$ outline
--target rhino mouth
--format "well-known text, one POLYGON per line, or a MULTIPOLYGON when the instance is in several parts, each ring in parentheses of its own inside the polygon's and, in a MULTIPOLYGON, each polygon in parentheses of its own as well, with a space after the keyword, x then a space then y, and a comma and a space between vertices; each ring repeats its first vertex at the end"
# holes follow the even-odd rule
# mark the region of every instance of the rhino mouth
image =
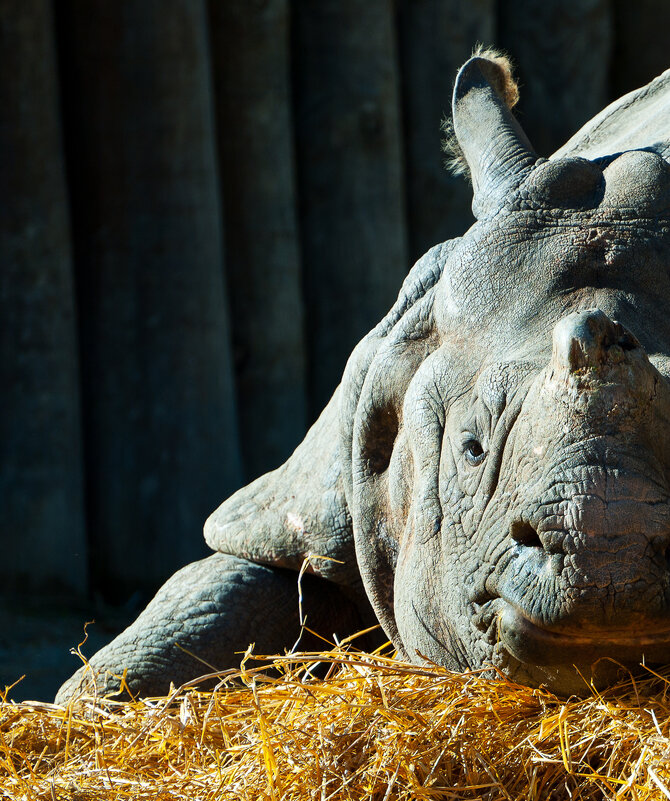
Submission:
POLYGON ((533 622, 511 603, 498 599, 496 617, 497 640, 512 657, 520 663, 547 666, 569 665, 588 666, 600 659, 607 658, 615 660, 625 666, 670 662, 670 624, 661 625, 652 621, 646 622, 638 621, 636 625, 625 629, 589 629, 551 630, 533 622))

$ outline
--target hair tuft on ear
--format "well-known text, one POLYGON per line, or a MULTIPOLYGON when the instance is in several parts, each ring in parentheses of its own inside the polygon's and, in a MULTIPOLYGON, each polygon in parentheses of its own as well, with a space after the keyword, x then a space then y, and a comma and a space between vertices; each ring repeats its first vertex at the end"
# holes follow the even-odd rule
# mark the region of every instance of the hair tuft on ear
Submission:
POLYGON ((473 51, 473 57, 479 57, 495 63, 499 68, 497 79, 492 83, 494 90, 510 109, 514 107, 518 102, 519 98, 519 90, 517 82, 513 75, 513 66, 509 56, 500 50, 478 44, 473 51))
POLYGON ((443 134, 442 145, 442 149, 445 155, 444 166, 447 171, 456 176, 464 175, 471 181, 470 170, 461 147, 455 134, 452 117, 444 117, 441 123, 441 130, 443 134))

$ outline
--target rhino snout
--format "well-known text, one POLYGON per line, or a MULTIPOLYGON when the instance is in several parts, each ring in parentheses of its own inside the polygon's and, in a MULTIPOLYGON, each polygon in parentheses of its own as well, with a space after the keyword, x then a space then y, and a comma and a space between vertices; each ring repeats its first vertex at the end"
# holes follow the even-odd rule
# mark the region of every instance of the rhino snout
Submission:
POLYGON ((496 626, 486 631, 505 652, 523 666, 547 666, 567 673, 554 687, 576 691, 568 677, 574 664, 587 671, 596 660, 611 659, 633 666, 644 660, 656 663, 670 660, 670 498, 646 477, 629 473, 627 477, 592 467, 579 472, 581 480, 562 484, 555 475, 547 482, 543 503, 538 500, 531 513, 526 505, 523 511, 510 512, 507 518, 509 547, 508 558, 502 560, 487 585, 489 591, 488 614, 479 616, 485 624, 494 612, 496 626))
POLYGON ((670 583, 670 489, 666 487, 663 474, 645 468, 639 456, 619 455, 616 465, 609 466, 618 443, 610 436, 590 440, 590 459, 576 464, 576 448, 572 448, 572 465, 561 464, 550 470, 536 483, 520 491, 513 508, 508 509, 505 522, 518 566, 532 559, 533 567, 566 583, 565 589, 575 584, 574 596, 584 600, 591 592, 602 595, 603 591, 612 588, 611 604, 621 605, 639 583, 666 589, 670 583))

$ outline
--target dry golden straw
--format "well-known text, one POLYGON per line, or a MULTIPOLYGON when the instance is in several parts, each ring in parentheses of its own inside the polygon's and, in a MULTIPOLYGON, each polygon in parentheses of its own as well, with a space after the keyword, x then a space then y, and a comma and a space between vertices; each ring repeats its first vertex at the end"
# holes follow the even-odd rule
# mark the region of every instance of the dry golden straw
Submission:
POLYGON ((646 675, 584 700, 561 700, 547 692, 473 674, 453 674, 443 669, 418 667, 376 654, 351 653, 340 647, 329 652, 277 657, 272 677, 265 668, 250 668, 249 653, 238 673, 228 673, 217 690, 205 693, 196 686, 178 689, 168 697, 122 702, 89 698, 65 708, 43 703, 0 703, 0 798, 84 801, 90 799, 266 799, 270 801, 346 799, 388 801, 395 799, 670 799, 670 670, 646 675), (315 679, 309 674, 317 661, 328 670, 325 679, 315 679))

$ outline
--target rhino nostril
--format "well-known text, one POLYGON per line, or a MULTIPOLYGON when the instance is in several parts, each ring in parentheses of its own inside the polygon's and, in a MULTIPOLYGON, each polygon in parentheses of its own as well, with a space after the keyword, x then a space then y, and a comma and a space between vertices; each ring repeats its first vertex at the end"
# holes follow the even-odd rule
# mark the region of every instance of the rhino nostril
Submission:
POLYGON ((527 547, 533 547, 542 548, 543 545, 537 532, 531 524, 525 521, 514 521, 510 527, 510 535, 518 543, 527 547))

